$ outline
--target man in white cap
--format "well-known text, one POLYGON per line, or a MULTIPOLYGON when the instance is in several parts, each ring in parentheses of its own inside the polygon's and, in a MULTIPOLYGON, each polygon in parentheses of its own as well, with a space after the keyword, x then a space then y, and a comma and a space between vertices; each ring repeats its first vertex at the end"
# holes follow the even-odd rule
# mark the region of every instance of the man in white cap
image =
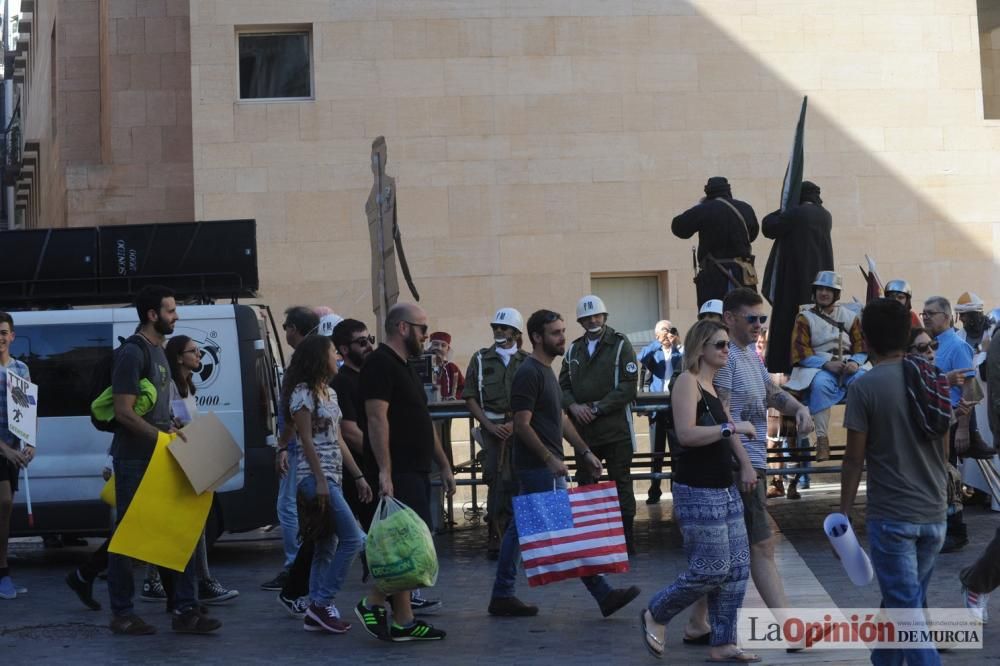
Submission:
POLYGON ((858 312, 837 303, 842 289, 842 278, 835 271, 819 271, 813 283, 813 305, 804 306, 794 322, 792 337, 791 359, 794 367, 789 381, 784 388, 799 391, 808 390, 807 403, 816 428, 816 461, 829 460, 829 430, 830 408, 843 400, 846 396, 848 386, 864 373, 863 367, 867 361, 858 312))
POLYGON ((697 318, 699 321, 706 319, 716 321, 722 323, 723 319, 723 301, 718 299, 709 299, 701 307, 697 318))
POLYGON ((496 560, 499 553, 500 542, 512 514, 512 496, 516 487, 511 460, 510 439, 513 431, 512 412, 510 404, 511 387, 515 373, 528 354, 517 347, 517 339, 524 329, 522 314, 514 308, 505 307, 497 310, 490 322, 494 344, 478 351, 470 360, 461 397, 465 400, 471 414, 479 423, 480 440, 485 454, 483 465, 483 477, 488 486, 487 503, 487 520, 488 532, 487 557, 496 560))
MULTIPOLYGON (((563 394, 563 408, 568 410, 574 425, 594 456, 603 461, 609 476, 617 485, 626 539, 630 553, 634 552, 632 526, 636 509, 631 477, 631 464, 634 447, 634 433, 630 404, 637 396, 638 366, 633 348, 627 338, 607 325, 608 311, 603 301, 595 295, 588 295, 578 300, 575 317, 585 332, 568 347, 562 365, 559 381, 563 394)), ((596 479, 590 473, 591 466, 577 456, 578 478, 581 484, 595 483, 596 479)))

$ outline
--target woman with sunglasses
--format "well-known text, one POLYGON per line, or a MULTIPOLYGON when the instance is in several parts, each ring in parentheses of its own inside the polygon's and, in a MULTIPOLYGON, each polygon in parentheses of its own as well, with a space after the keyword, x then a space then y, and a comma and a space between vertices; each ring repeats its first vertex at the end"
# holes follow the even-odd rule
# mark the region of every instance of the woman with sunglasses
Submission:
POLYGON ((685 340, 685 370, 676 381, 672 394, 675 428, 681 451, 674 461, 673 492, 675 513, 683 536, 689 569, 655 595, 641 615, 641 627, 645 646, 656 658, 662 658, 665 647, 665 629, 670 620, 703 596, 707 595, 711 628, 709 660, 751 663, 761 661, 758 656, 739 650, 736 634, 737 613, 742 603, 749 574, 749 547, 739 489, 749 492, 756 483, 756 473, 737 434, 755 436, 755 427, 748 421, 733 424, 714 387, 715 374, 728 363, 729 339, 726 327, 718 322, 702 320, 690 329, 685 340), (739 470, 734 472, 734 458, 739 470))
MULTIPOLYGON (((173 416, 179 427, 183 427, 192 421, 198 412, 195 396, 196 389, 193 379, 195 373, 201 369, 202 351, 194 340, 184 335, 175 335, 166 343, 165 352, 171 374, 170 397, 173 416)), ((194 554, 196 571, 198 578, 198 597, 200 602, 206 604, 222 604, 240 595, 238 590, 225 588, 211 574, 208 562, 206 536, 203 530, 194 554)))

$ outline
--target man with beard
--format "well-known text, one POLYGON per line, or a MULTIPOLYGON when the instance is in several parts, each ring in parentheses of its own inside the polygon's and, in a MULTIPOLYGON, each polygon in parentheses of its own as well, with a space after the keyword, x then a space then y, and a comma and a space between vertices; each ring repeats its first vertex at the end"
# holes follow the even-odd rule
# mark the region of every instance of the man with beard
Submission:
MULTIPOLYGON (((519 485, 518 494, 552 491, 555 487, 565 489, 568 470, 565 464, 562 440, 566 438, 574 448, 579 462, 578 473, 585 468, 592 477, 599 477, 602 470, 601 462, 577 432, 569 418, 562 412, 560 386, 551 367, 553 360, 565 352, 565 325, 559 313, 541 309, 531 315, 526 327, 534 349, 517 370, 511 389, 511 405, 514 415, 513 459, 519 485)), ((493 616, 528 617, 538 614, 538 606, 526 604, 515 596, 519 544, 516 523, 512 518, 504 535, 488 612, 493 616)), ((639 588, 612 589, 602 574, 580 578, 597 603, 603 616, 608 617, 636 598, 640 592, 639 588)))
POLYGON ((671 227, 672 234, 684 240, 698 234, 697 260, 699 268, 695 281, 698 306, 710 299, 722 299, 730 290, 744 286, 756 289, 756 275, 751 245, 759 233, 759 226, 755 213, 750 204, 733 198, 730 185, 726 177, 710 177, 704 188, 705 196, 698 204, 674 218, 671 227))
MULTIPOLYGON (((396 498, 415 512, 431 527, 431 463, 436 460, 444 487, 449 496, 455 493, 455 482, 451 467, 439 440, 436 438, 423 384, 414 367, 408 363, 408 359, 421 355, 428 331, 427 315, 418 305, 400 302, 389 309, 385 322, 386 341, 367 356, 360 373, 360 390, 367 422, 365 437, 377 464, 380 495, 396 498)), ((368 595, 358 603, 354 611, 367 633, 381 640, 397 642, 439 640, 445 638, 445 632, 415 618, 411 600, 411 590, 391 594, 393 618, 390 625, 386 608, 387 596, 374 587, 368 595)))
POLYGON ((763 295, 772 305, 766 365, 770 372, 784 374, 791 373, 791 340, 794 323, 800 306, 810 302, 812 280, 818 272, 835 270, 831 236, 832 220, 830 213, 822 206, 819 187, 812 182, 804 181, 801 188, 800 205, 791 207, 784 212, 776 211, 766 216, 762 222, 762 232, 765 237, 775 240, 768 259, 763 280, 763 295))
MULTIPOLYGON (((630 404, 636 397, 638 378, 638 367, 633 349, 627 338, 607 325, 608 312, 601 298, 588 294, 578 301, 576 312, 578 322, 586 333, 570 345, 561 368, 559 382, 563 393, 562 404, 569 412, 577 429, 590 446, 594 455, 606 465, 610 479, 617 484, 626 541, 630 555, 634 554, 633 525, 636 507, 630 469, 634 447, 634 434, 630 404)), ((589 472, 590 468, 579 455, 577 461, 579 483, 584 485, 596 482, 597 478, 589 472)))
POLYGON ((804 308, 795 321, 792 338, 791 359, 795 367, 785 389, 808 392, 807 403, 816 428, 816 461, 826 461, 830 456, 829 433, 830 408, 844 400, 849 386, 865 372, 862 367, 867 361, 861 329, 861 320, 857 312, 837 303, 842 289, 842 278, 834 271, 820 271, 813 283, 813 306, 804 308))
MULTIPOLYGON (((174 431, 170 408, 170 389, 171 375, 163 347, 166 337, 172 333, 178 317, 173 291, 165 287, 152 285, 143 288, 136 296, 136 307, 140 322, 138 333, 119 347, 115 354, 112 373, 112 390, 117 427, 111 445, 114 472, 118 522, 124 517, 148 466, 160 433, 174 431), (137 399, 142 392, 140 385, 141 379, 148 379, 156 389, 156 400, 151 410, 141 417, 134 411, 137 399)), ((141 635, 155 633, 156 629, 135 615, 133 608, 134 583, 131 558, 110 552, 108 567, 108 585, 113 616, 110 627, 114 634, 141 635)), ((219 628, 222 623, 199 612, 197 600, 197 580, 191 559, 182 573, 174 573, 172 629, 181 633, 209 633, 219 628)))
POLYGON ((430 343, 427 350, 433 357, 435 379, 441 400, 456 400, 461 398, 465 380, 458 365, 451 361, 451 347, 452 337, 448 332, 437 331, 430 334, 430 343))
POLYGON ((494 345, 478 351, 470 361, 466 375, 468 379, 462 393, 471 414, 480 424, 481 442, 484 452, 483 477, 488 487, 487 503, 488 529, 487 556, 495 560, 499 553, 500 541, 512 513, 510 488, 513 484, 513 474, 510 462, 510 439, 512 432, 512 413, 510 405, 511 387, 516 372, 528 354, 517 347, 517 338, 525 327, 520 312, 513 308, 500 308, 490 322, 494 345))
MULTIPOLYGON (((340 425, 344 442, 348 445, 371 486, 375 487, 377 483, 377 471, 373 455, 364 446, 364 432, 366 425, 364 405, 360 392, 360 372, 365 359, 373 350, 375 337, 369 333, 366 325, 357 319, 344 319, 334 327, 332 336, 335 347, 343 360, 343 364, 331 382, 342 414, 340 425)), ((361 503, 354 488, 344 487, 345 496, 366 532, 370 526, 376 503, 361 503)))
POLYGON ((962 324, 962 329, 957 332, 958 337, 966 342, 972 347, 974 352, 981 351, 984 336, 989 327, 989 322, 984 312, 984 302, 979 296, 971 292, 965 292, 957 299, 954 310, 962 324))

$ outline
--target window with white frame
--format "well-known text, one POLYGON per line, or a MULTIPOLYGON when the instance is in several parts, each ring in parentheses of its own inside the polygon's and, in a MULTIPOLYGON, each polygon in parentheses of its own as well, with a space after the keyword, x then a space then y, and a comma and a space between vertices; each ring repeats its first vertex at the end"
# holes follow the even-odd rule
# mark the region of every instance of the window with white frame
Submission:
POLYGON ((311 48, 311 35, 308 29, 297 28, 293 30, 253 30, 239 31, 237 35, 239 58, 239 96, 241 100, 270 99, 308 99, 312 97, 311 48))

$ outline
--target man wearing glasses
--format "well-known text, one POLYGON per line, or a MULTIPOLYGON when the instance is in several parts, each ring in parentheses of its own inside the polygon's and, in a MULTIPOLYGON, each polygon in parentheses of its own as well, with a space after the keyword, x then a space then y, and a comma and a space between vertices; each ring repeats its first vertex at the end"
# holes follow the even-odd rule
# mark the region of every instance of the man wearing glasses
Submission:
POLYGON ((513 430, 513 415, 510 404, 512 382, 517 370, 528 354, 517 347, 517 340, 524 327, 522 316, 518 310, 508 307, 499 309, 490 321, 494 345, 479 350, 470 360, 461 397, 465 400, 471 414, 480 424, 480 441, 484 451, 483 477, 488 486, 487 503, 487 518, 488 532, 487 557, 495 561, 499 557, 500 542, 512 514, 511 496, 516 486, 511 461, 511 437, 513 430))
MULTIPOLYGON (((640 351, 639 363, 649 375, 648 392, 669 392, 672 376, 682 371, 682 351, 678 348, 679 340, 678 331, 669 320, 660 320, 654 328, 655 340, 640 351)), ((650 438, 653 443, 651 470, 653 474, 662 473, 663 457, 666 451, 668 435, 671 439, 671 451, 677 450, 669 416, 672 412, 668 409, 650 414, 650 438)), ((651 482, 647 495, 646 504, 651 505, 658 503, 662 494, 660 487, 660 479, 654 478, 651 482)))
POLYGON ((838 304, 842 288, 842 277, 832 271, 819 271, 813 283, 813 305, 802 310, 796 318, 792 334, 791 361, 794 368, 785 389, 800 391, 808 390, 808 406, 816 427, 816 461, 827 461, 830 455, 829 432, 830 408, 845 399, 848 387, 866 371, 863 367, 867 362, 858 312, 838 304))
MULTIPOLYGON (((973 366, 973 351, 971 346, 959 337, 953 327, 953 311, 949 300, 940 296, 932 296, 925 301, 921 317, 925 327, 939 345, 935 355, 935 364, 943 373, 950 373, 955 370, 964 370, 970 373, 973 366)), ((962 386, 952 385, 950 391, 952 406, 958 421, 952 426, 950 434, 949 463, 957 466, 957 451, 967 449, 970 441, 970 422, 971 406, 962 401, 962 386)), ((955 552, 968 544, 967 528, 963 516, 963 512, 960 510, 947 517, 947 532, 941 553, 955 552)))

